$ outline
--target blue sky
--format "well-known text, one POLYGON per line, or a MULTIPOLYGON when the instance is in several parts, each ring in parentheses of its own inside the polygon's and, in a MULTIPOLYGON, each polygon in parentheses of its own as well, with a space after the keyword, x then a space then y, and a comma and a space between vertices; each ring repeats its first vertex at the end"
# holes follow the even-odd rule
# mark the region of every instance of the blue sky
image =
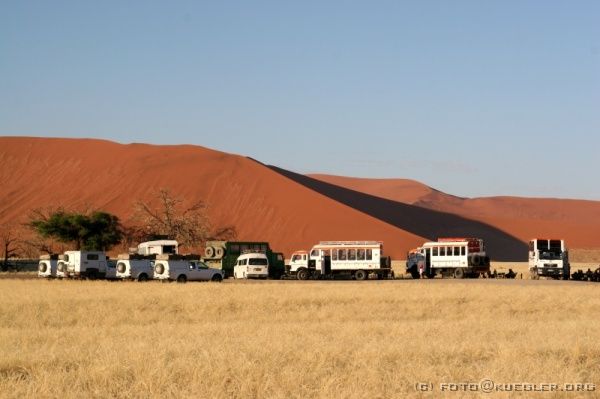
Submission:
POLYGON ((123 142, 190 143, 245 155, 302 173, 318 172, 351 176, 412 178, 449 193, 464 196, 516 195, 599 199, 600 139, 600 1, 218 1, 213 2, 93 1, 5 1, 0 2, 0 135, 91 137, 123 142))

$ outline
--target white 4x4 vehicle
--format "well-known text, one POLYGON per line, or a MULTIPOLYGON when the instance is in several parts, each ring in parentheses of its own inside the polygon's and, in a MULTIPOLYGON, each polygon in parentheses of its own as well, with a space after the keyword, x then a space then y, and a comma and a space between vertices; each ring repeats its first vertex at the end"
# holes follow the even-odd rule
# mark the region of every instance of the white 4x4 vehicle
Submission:
POLYGON ((116 267, 116 277, 123 279, 130 279, 142 282, 153 278, 155 262, 155 255, 146 256, 134 254, 122 254, 124 255, 119 255, 116 267))
POLYGON ((64 261, 66 265, 65 277, 85 278, 92 279, 105 278, 107 274, 107 258, 105 253, 101 251, 66 251, 64 254, 64 261))
POLYGON ((253 278, 268 279, 268 274, 269 264, 267 256, 263 253, 244 253, 238 257, 235 265, 233 274, 235 279, 239 279, 244 278, 244 279, 253 278))
POLYGON ((157 255, 154 267, 154 278, 160 280, 174 280, 180 283, 184 283, 188 281, 208 281, 221 282, 223 278, 223 270, 210 268, 204 263, 198 259, 198 256, 185 256, 169 254, 157 255))
POLYGON ((58 255, 53 254, 51 255, 44 255, 40 256, 40 259, 38 269, 38 276, 40 277, 47 278, 56 277, 58 259, 58 255))

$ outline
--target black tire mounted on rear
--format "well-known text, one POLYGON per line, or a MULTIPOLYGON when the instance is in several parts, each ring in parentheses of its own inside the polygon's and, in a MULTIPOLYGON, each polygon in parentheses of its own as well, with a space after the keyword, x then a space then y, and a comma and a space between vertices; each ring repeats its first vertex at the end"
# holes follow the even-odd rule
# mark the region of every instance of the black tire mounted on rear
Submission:
POLYGON ((354 275, 356 280, 362 281, 367 279, 367 274, 365 271, 361 270, 357 270, 354 275))
POLYGON ((185 274, 184 276, 183 274, 177 277, 177 282, 180 283, 185 283, 187 282, 187 278, 185 274))

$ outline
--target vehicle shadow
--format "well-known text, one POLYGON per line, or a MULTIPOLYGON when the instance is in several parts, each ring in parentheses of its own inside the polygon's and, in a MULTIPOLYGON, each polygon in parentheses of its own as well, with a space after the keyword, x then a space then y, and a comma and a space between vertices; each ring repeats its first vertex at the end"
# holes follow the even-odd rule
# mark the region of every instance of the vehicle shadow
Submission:
POLYGON ((401 229, 434 241, 439 237, 479 237, 485 240, 488 252, 493 260, 516 262, 527 260, 528 248, 526 243, 511 235, 491 225, 452 214, 394 201, 353 190, 325 182, 271 165, 264 165, 272 170, 306 187, 332 199, 401 229))

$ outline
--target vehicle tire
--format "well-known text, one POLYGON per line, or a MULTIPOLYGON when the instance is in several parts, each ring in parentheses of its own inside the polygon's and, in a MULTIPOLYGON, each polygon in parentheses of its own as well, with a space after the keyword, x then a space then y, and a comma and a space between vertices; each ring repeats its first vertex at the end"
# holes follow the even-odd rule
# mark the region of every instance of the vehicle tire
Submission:
POLYGON ((97 274, 96 270, 88 270, 86 274, 86 278, 90 280, 96 280, 97 278, 97 274))
POLYGON ((211 279, 212 282, 222 282, 223 279, 221 274, 217 273, 218 274, 213 275, 211 279))
POLYGON ((355 279, 359 281, 362 281, 367 279, 368 275, 365 271, 361 270, 357 270, 354 274, 355 279))
MULTIPOLYGON (((570 270, 567 270, 567 271, 563 273, 562 279, 565 280, 569 280, 570 276, 570 270)), ((594 281, 593 276, 592 277, 591 281, 594 281)))
POLYGON ((218 247, 214 249, 214 254, 215 258, 223 258, 225 251, 223 247, 218 247))
POLYGON ((212 247, 206 247, 205 250, 205 257, 208 258, 213 258, 215 254, 215 249, 212 247))
POLYGON ((465 273, 463 268, 456 268, 453 273, 454 278, 457 279, 461 279, 465 278, 465 273))
POLYGON ((155 272, 160 275, 164 273, 165 269, 164 265, 159 263, 159 264, 155 266, 155 272))
POLYGON ((471 272, 470 278, 477 279, 480 277, 480 273, 478 272, 473 272, 472 274, 471 272))
POLYGON ((307 280, 308 278, 308 272, 306 269, 302 268, 297 271, 297 279, 300 280, 307 280))
POLYGON ((483 260, 483 265, 481 266, 490 266, 491 262, 491 261, 489 256, 485 256, 483 260))
POLYGON ((186 283, 187 281, 187 276, 182 274, 178 276, 176 281, 178 282, 176 283, 186 283))
POLYGON ((478 255, 474 255, 471 259, 472 265, 475 266, 480 266, 481 264, 481 257, 478 255))
POLYGON ((45 273, 47 269, 47 265, 44 263, 40 263, 38 268, 39 272, 45 273))
POLYGON ((420 275, 418 271, 412 270, 410 273, 412 278, 415 279, 420 279, 420 275))
POLYGON ((137 280, 139 281, 137 282, 144 282, 148 281, 148 275, 144 273, 143 273, 139 275, 137 280))

